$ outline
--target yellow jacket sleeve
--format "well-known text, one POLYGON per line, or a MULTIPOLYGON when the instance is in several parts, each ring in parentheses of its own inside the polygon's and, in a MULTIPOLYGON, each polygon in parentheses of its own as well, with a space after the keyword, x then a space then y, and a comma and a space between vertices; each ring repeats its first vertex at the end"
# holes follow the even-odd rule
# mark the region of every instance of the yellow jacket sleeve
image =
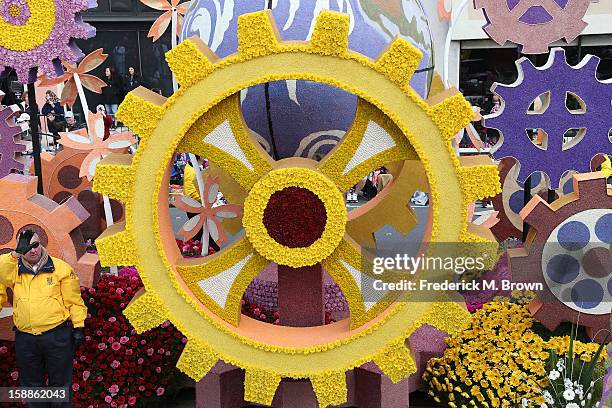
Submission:
POLYGON ((13 288, 14 282, 14 278, 17 266, 17 259, 10 253, 6 254, 0 255, 0 312, 2 309, 2 305, 8 301, 8 297, 6 291, 7 288, 13 288))
POLYGON ((71 267, 66 264, 69 271, 61 281, 60 283, 60 287, 64 305, 70 314, 72 323, 75 328, 84 327, 84 323, 87 316, 87 309, 82 298, 80 290, 80 282, 76 274, 71 267))
POLYGON ((16 273, 17 263, 17 259, 10 253, 0 255, 0 285, 7 287, 12 288, 14 284, 14 278, 16 273))
POLYGON ((0 310, 1 312, 3 308, 3 304, 5 304, 8 300, 8 298, 6 292, 6 287, 1 284, 0 285, 0 310))

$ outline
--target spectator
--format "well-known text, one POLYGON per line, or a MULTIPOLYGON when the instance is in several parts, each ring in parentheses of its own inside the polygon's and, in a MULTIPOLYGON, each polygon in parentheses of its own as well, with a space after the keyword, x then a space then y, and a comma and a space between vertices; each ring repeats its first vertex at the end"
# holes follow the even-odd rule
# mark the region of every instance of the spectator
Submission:
POLYGON ((65 131, 66 123, 64 120, 64 110, 60 103, 59 99, 55 93, 50 90, 48 90, 45 95, 46 101, 41 110, 41 114, 46 117, 48 130, 53 137, 55 143, 60 137, 59 132, 65 131))
POLYGON ((53 113, 57 119, 63 120, 64 110, 60 103, 59 99, 55 93, 51 90, 47 90, 45 97, 46 101, 44 105, 42 106, 41 113, 43 116, 47 116, 49 113, 53 113))
POLYGON ((22 95, 20 100, 17 105, 22 113, 27 113, 29 114, 31 112, 28 112, 29 108, 28 93, 27 91, 22 94, 22 95))
POLYGON ((49 128, 49 132, 53 135, 53 140, 56 141, 60 138, 59 132, 65 132, 67 126, 64 120, 63 116, 56 116, 54 111, 47 114, 47 127, 49 128))
POLYGON ((126 92, 130 92, 135 89, 142 85, 142 81, 140 77, 136 72, 135 68, 133 67, 129 67, 128 70, 128 75, 126 76, 125 83, 126 92))
MULTIPOLYGON (((72 381, 74 348, 84 341, 84 324, 87 314, 87 309, 81 296, 79 279, 70 265, 60 259, 49 256, 38 235, 34 230, 26 229, 17 234, 17 246, 12 252, 0 256, 0 310, 7 299, 6 289, 12 289, 14 310, 13 319, 16 329, 15 348, 20 387, 45 387, 45 373, 48 377, 48 386, 66 389, 67 402, 51 404, 55 407, 72 407, 70 400, 72 381)), ((29 403, 30 408, 41 405, 29 403)))
POLYGON ((99 105, 95 108, 97 113, 102 115, 103 116, 104 124, 104 135, 103 140, 106 140, 110 135, 110 130, 112 126, 113 122, 113 118, 108 115, 107 114, 104 106, 103 105, 99 105))
POLYGON ((73 132, 74 131, 84 128, 84 126, 80 124, 77 123, 73 112, 68 110, 65 114, 65 118, 67 131, 73 132))
POLYGON ((115 116, 123 94, 123 84, 120 76, 115 73, 114 68, 106 67, 103 80, 105 81, 106 85, 102 90, 102 94, 106 112, 113 120, 113 127, 116 125, 115 116))

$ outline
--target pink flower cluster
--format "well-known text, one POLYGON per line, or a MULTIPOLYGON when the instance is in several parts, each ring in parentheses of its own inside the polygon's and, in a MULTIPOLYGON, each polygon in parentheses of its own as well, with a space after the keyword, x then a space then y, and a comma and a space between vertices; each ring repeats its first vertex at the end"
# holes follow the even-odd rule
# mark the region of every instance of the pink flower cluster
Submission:
MULTIPOLYGON (((185 257, 197 257, 202 256, 202 245, 203 245, 201 241, 192 239, 193 240, 183 241, 176 239, 176 243, 180 250, 182 255, 185 257)), ((209 246, 208 251, 208 255, 215 253, 214 249, 209 246)))

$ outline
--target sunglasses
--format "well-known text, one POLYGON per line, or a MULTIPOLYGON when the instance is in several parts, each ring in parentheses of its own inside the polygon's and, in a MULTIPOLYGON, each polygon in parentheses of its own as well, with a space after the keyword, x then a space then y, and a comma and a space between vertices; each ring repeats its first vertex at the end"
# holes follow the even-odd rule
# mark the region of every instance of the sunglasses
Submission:
POLYGON ((30 244, 31 249, 34 249, 39 247, 40 246, 40 242, 33 242, 35 243, 30 244))

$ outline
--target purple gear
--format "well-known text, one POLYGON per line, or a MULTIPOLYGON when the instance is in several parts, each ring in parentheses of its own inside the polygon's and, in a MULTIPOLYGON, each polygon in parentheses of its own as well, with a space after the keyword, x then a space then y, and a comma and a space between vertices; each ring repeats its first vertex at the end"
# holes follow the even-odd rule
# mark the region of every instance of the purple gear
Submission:
MULTIPOLYGON (((12 119, 20 110, 15 106, 6 107, 0 104, 0 178, 10 174, 12 170, 20 171, 24 171, 24 164, 16 160, 16 154, 25 152, 25 145, 21 144, 15 142, 15 137, 20 135, 26 129, 26 125, 17 125, 13 124, 12 119)), ((0 102, 3 95, 0 92, 0 102)))
MULTIPOLYGON (((60 60, 74 63, 83 58, 83 54, 76 44, 75 39, 89 39, 95 35, 95 27, 83 22, 80 13, 97 6, 97 0, 53 0, 56 11, 56 21, 50 34, 41 44, 32 49, 24 51, 19 51, 0 46, 0 77, 9 73, 10 68, 14 68, 21 83, 30 83, 36 80, 38 66, 50 78, 54 78, 64 72, 60 60)), ((22 0, 6 0, 2 3, 7 7, 0 7, 0 19, 4 19, 7 24, 14 26, 21 26, 25 24, 30 16, 28 3, 22 0), (19 18, 10 15, 8 11, 10 5, 19 8, 21 13, 19 18)))
POLYGON ((590 172, 590 161, 596 155, 601 153, 612 154, 612 144, 607 136, 612 126, 612 81, 597 81, 596 73, 600 58, 588 54, 576 68, 566 62, 564 49, 556 48, 551 51, 548 63, 543 67, 537 68, 526 58, 519 59, 516 63, 519 74, 517 81, 511 85, 493 84, 491 90, 503 99, 502 110, 493 115, 485 117, 485 126, 499 130, 501 134, 500 143, 491 151, 496 160, 513 156, 519 163, 519 173, 517 180, 523 183, 533 172, 542 171, 548 175, 553 189, 558 189, 562 176, 567 171, 572 170, 582 173, 590 172), (527 137, 526 129, 543 129, 548 135, 547 150, 536 146, 527 137), (586 134, 579 142, 563 150, 563 136, 568 129, 586 129, 586 134), (566 93, 571 93, 579 97, 584 103, 587 111, 580 113, 570 112, 566 107, 566 93), (536 114, 527 112, 537 97, 550 91, 550 102, 543 113, 536 114))

